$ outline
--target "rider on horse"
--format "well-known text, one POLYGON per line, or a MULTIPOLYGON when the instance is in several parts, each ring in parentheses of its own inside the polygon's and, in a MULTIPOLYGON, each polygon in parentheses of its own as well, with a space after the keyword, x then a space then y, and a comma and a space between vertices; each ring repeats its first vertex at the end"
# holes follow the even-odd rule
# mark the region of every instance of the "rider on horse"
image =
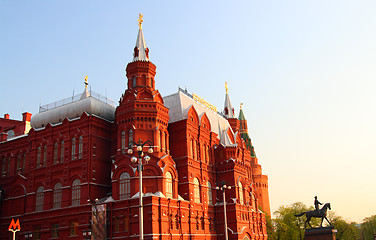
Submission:
POLYGON ((315 209, 318 214, 320 210, 319 208, 319 205, 324 205, 322 203, 317 200, 317 196, 313 197, 315 198, 314 203, 315 209))

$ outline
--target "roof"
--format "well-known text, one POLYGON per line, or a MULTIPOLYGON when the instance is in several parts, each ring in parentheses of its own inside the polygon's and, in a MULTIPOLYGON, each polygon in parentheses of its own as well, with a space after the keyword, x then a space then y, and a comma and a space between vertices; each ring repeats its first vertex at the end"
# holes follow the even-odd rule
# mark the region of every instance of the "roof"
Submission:
POLYGON ((228 93, 226 92, 225 98, 224 111, 227 107, 228 111, 227 115, 226 112, 224 112, 226 117, 229 118, 235 118, 233 111, 234 108, 232 107, 230 99, 228 93))
POLYGON ((140 28, 138 32, 138 34, 135 48, 139 49, 138 50, 138 54, 136 55, 135 53, 133 60, 134 61, 149 61, 148 52, 149 51, 145 43, 145 41, 142 29, 140 28))
POLYGON ((231 135, 234 134, 230 125, 226 118, 214 111, 196 101, 187 93, 180 89, 177 93, 164 97, 164 104, 169 110, 169 123, 177 122, 188 118, 188 112, 192 106, 193 106, 197 113, 201 122, 202 116, 206 113, 211 125, 211 131, 217 134, 221 144, 225 146, 233 146, 234 144, 228 134, 229 131, 231 135))
POLYGON ((58 105, 57 107, 53 108, 44 108, 38 113, 33 116, 31 120, 31 126, 34 128, 40 128, 45 127, 48 123, 53 124, 60 123, 66 118, 71 119, 79 117, 85 112, 88 114, 93 114, 101 117, 112 122, 115 118, 115 107, 103 101, 99 98, 95 97, 85 89, 85 91, 80 95, 79 99, 62 105, 58 105))

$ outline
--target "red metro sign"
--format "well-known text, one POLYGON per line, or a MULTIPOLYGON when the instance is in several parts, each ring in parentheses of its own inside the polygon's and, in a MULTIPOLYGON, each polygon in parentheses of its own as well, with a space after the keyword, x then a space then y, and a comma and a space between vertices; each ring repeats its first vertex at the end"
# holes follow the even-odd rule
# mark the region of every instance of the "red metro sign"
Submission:
POLYGON ((9 226, 9 231, 20 231, 21 229, 19 221, 19 219, 17 219, 16 223, 13 218, 9 226))
POLYGON ((16 232, 21 230, 20 223, 19 224, 19 219, 17 219, 16 223, 13 218, 9 226, 8 230, 13 232, 13 240, 17 239, 15 237, 16 232))

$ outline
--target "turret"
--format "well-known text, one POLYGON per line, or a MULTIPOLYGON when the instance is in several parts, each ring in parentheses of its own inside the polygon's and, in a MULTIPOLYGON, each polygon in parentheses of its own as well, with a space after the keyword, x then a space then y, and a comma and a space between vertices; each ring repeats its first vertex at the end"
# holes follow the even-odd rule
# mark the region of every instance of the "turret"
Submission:
POLYGON ((228 92, 228 86, 226 81, 225 83, 226 92, 225 99, 224 108, 223 113, 228 121, 234 133, 238 131, 239 129, 239 122, 234 113, 234 108, 232 107, 228 92))
POLYGON ((129 63, 126 68, 126 74, 128 83, 126 89, 119 102, 119 107, 116 109, 115 120, 117 124, 117 149, 126 150, 130 141, 137 141, 140 139, 144 141, 150 140, 156 147, 153 149, 156 155, 162 155, 168 153, 168 134, 167 127, 169 119, 168 110, 165 106, 161 95, 155 88, 155 82, 154 78, 156 73, 156 66, 150 61, 149 54, 149 50, 146 45, 142 28, 142 16, 140 13, 139 23, 139 27, 137 39, 133 52, 133 61, 129 63))

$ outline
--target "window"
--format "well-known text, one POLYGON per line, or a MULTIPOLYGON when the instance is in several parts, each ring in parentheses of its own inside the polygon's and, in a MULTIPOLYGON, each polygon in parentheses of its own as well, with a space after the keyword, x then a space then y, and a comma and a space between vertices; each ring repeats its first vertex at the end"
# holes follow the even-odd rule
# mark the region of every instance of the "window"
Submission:
POLYGON ((178 230, 180 225, 180 218, 178 214, 176 214, 175 217, 175 229, 178 230))
POLYGON ((83 147, 83 138, 81 135, 79 138, 78 153, 78 158, 81 159, 82 159, 83 147))
POLYGON ((207 161, 206 156, 206 152, 205 154, 206 149, 206 145, 204 143, 202 150, 203 151, 202 154, 202 160, 204 163, 208 163, 205 161, 207 161))
POLYGON ((168 150, 168 135, 169 134, 165 133, 165 150, 166 154, 168 150))
POLYGON ((9 164, 8 159, 4 158, 2 162, 2 174, 3 176, 7 176, 9 171, 9 164))
POLYGON ((51 234, 51 238, 58 238, 59 236, 59 224, 52 224, 51 228, 52 230, 51 234))
POLYGON ((37 225, 33 226, 33 239, 36 240, 40 240, 41 236, 40 235, 41 225, 37 225))
POLYGON ((26 153, 23 154, 22 165, 22 169, 24 172, 25 167, 26 155, 26 153))
POLYGON ((239 200, 240 204, 243 204, 244 202, 243 189, 242 184, 239 180, 238 189, 239 187, 239 200))
POLYGON ((54 153, 53 164, 59 163, 58 162, 58 143, 57 141, 54 145, 54 153))
POLYGON ((47 145, 44 146, 43 157, 43 166, 46 166, 47 158, 47 145))
POLYGON ((120 176, 119 186, 119 190, 120 200, 124 200, 125 199, 130 198, 130 176, 127 172, 123 172, 120 176))
POLYGON ((128 132, 128 138, 129 142, 132 142, 133 140, 133 129, 130 129, 128 132))
POLYGON ((44 188, 45 187, 41 186, 39 187, 38 187, 36 195, 36 211, 41 211, 43 210, 44 200, 44 188))
POLYGON ((121 134, 121 148, 123 151, 126 147, 126 146, 125 131, 122 131, 121 134))
POLYGON ((163 135, 161 130, 159 130, 159 136, 160 134, 159 138, 160 152, 164 151, 163 150, 163 135))
POLYGON ((57 183, 57 185, 56 183, 54 187, 53 198, 53 207, 54 209, 59 208, 61 208, 62 194, 62 185, 61 183, 57 183))
POLYGON ((80 199, 81 187, 80 185, 81 183, 79 179, 75 179, 73 182, 72 187, 72 206, 79 206, 80 204, 80 199))
POLYGON ((115 219, 114 223, 115 221, 114 228, 114 232, 119 232, 120 221, 119 217, 115 217, 114 221, 115 219))
POLYGON ((137 86, 136 85, 136 77, 133 77, 132 81, 133 80, 132 88, 133 87, 137 86))
POLYGON ((213 204, 212 197, 212 186, 210 182, 208 180, 207 185, 207 190, 208 204, 211 205, 213 204))
POLYGON ((70 236, 77 236, 77 232, 78 222, 73 221, 72 223, 71 221, 70 228, 70 236))
POLYGON ((198 178, 194 178, 194 202, 199 203, 201 203, 200 188, 200 184, 198 178))
POLYGON ((128 216, 124 216, 124 232, 128 232, 129 226, 129 220, 128 216))
POLYGON ((38 147, 37 152, 37 167, 40 167, 41 161, 41 147, 38 147))
POLYGON ((173 189, 172 176, 170 172, 167 172, 166 175, 166 182, 165 180, 166 186, 165 184, 166 188, 166 197, 169 198, 173 198, 173 189))
POLYGON ((20 153, 17 157, 16 171, 19 172, 17 171, 22 170, 22 158, 20 153))
POLYGON ((71 150, 71 159, 74 160, 75 159, 76 151, 76 142, 75 138, 73 138, 71 143, 72 147, 71 145, 72 149, 71 150))
POLYGON ((60 161, 63 162, 64 162, 64 152, 65 150, 64 145, 64 141, 61 142, 60 157, 60 161))

